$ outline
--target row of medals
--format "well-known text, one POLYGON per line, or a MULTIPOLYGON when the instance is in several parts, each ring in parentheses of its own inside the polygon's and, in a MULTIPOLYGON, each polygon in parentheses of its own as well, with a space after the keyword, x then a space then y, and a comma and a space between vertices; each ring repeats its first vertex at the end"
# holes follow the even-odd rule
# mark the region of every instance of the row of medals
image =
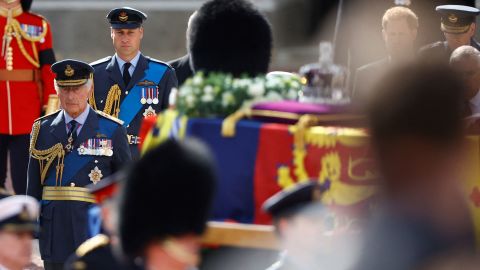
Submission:
MULTIPOLYGON (((89 139, 85 142, 80 145, 78 149, 78 154, 81 155, 86 155, 107 156, 112 156, 113 154, 113 150, 111 145, 111 141, 107 139, 101 139, 96 138, 92 139, 89 139)), ((67 151, 67 152, 71 152, 73 149, 73 138, 69 137, 67 140, 68 143, 65 147, 67 151)))
POLYGON ((85 142, 81 144, 78 150, 79 155, 86 155, 107 156, 111 156, 113 155, 113 151, 111 143, 111 140, 107 139, 95 138, 91 139, 89 139, 85 142))
MULTIPOLYGON (((96 155, 113 156, 113 150, 108 145, 108 141, 104 140, 96 139, 90 139, 86 142, 88 143, 84 143, 79 147, 78 151, 80 155, 96 155)), ((142 88, 142 97, 140 101, 141 104, 158 104, 159 102, 158 96, 159 92, 158 90, 158 86, 153 87, 142 88)), ((68 153, 73 150, 73 138, 69 137, 67 140, 68 143, 65 147, 68 153)))
POLYGON ((140 103, 143 104, 157 104, 159 103, 158 94, 159 96, 158 86, 154 86, 156 87, 152 87, 142 88, 142 96, 140 100, 140 103))

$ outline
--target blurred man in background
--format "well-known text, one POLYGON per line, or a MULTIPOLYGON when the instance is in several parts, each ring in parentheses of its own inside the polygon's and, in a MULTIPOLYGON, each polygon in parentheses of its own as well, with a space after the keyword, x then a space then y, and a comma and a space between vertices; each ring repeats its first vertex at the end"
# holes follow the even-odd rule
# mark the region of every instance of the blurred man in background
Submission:
POLYGON ((448 67, 441 65, 411 64, 391 71, 376 88, 368 110, 372 148, 377 158, 381 180, 381 204, 380 214, 370 225, 361 262, 356 269, 374 270, 379 269, 416 269, 440 257, 458 251, 468 254, 473 251, 474 241, 472 222, 466 199, 460 186, 464 177, 463 172, 468 171, 466 166, 463 118, 464 88, 462 83, 448 67))
POLYGON ((423 61, 431 62, 432 61, 439 62, 443 64, 448 64, 452 51, 461 46, 466 45, 470 45, 476 49, 480 49, 480 45, 474 38, 476 31, 476 17, 480 12, 478 9, 473 7, 460 5, 444 5, 436 7, 436 11, 441 15, 441 29, 444 34, 446 41, 439 41, 428 45, 420 49, 419 55, 423 61))
POLYGON ((10 157, 10 171, 14 191, 18 194, 25 194, 28 162, 29 135, 32 124, 36 118, 40 117, 47 104, 50 94, 55 94, 53 83, 53 75, 50 70, 50 66, 56 61, 52 45, 52 30, 48 21, 40 15, 29 12, 32 0, 15 0, 11 1, 3 0, 0 3, 0 29, 3 29, 3 42, 0 65, 0 187, 4 187, 7 169, 7 157, 10 157))
POLYGON ((39 211, 39 206, 37 202, 34 198, 27 196, 18 196, 20 195, 10 196, 5 193, 0 193, 0 269, 5 270, 24 270, 31 262, 33 234, 38 230, 36 222, 39 211))
POLYGON ((472 46, 464 45, 466 46, 461 46, 454 50, 450 58, 450 64, 452 67, 463 80, 466 87, 465 97, 464 116, 466 117, 480 113, 480 52, 472 46))
POLYGON ((355 80, 353 95, 354 100, 361 103, 366 100, 373 87, 380 77, 392 66, 413 60, 415 56, 415 42, 417 35, 417 31, 419 26, 418 19, 414 12, 405 7, 396 6, 389 9, 384 13, 382 20, 382 34, 387 52, 387 57, 381 60, 368 64, 357 69, 355 80))
MULTIPOLYGON (((186 55, 177 59, 167 62, 174 68, 178 82, 178 86, 181 86, 189 77, 193 76, 193 68, 191 64, 190 56, 191 55, 187 54, 186 55)), ((189 17, 186 34, 187 38, 186 39, 188 44, 188 37, 191 27, 191 23, 193 19, 196 14, 196 12, 195 12, 189 17)), ((187 43, 187 47, 188 49, 188 45, 187 43)))

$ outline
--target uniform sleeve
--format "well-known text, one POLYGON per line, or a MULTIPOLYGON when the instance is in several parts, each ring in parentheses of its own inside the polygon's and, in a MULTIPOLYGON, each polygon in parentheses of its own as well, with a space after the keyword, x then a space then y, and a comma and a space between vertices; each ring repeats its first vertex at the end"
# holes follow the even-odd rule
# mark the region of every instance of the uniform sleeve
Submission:
POLYGON ((45 37, 44 41, 39 43, 39 58, 41 75, 43 91, 43 104, 46 105, 48 101, 49 94, 56 94, 54 87, 54 75, 50 69, 51 65, 56 62, 55 55, 53 49, 52 31, 49 23, 47 21, 47 33, 45 37))
POLYGON ((37 199, 37 200, 41 200, 42 189, 41 185, 40 176, 40 171, 39 164, 38 160, 32 158, 31 153, 29 156, 28 170, 27 181, 27 187, 26 194, 31 196, 37 199))
POLYGON ((175 72, 175 70, 171 68, 168 68, 158 86, 161 92, 162 98, 161 102, 162 106, 162 110, 168 108, 169 98, 170 93, 172 88, 177 87, 178 87, 178 83, 177 78, 175 72))
POLYGON ((132 159, 131 153, 128 142, 127 137, 127 133, 125 127, 119 126, 116 130, 113 136, 113 153, 114 151, 113 158, 113 172, 120 170, 123 166, 129 163, 132 159))

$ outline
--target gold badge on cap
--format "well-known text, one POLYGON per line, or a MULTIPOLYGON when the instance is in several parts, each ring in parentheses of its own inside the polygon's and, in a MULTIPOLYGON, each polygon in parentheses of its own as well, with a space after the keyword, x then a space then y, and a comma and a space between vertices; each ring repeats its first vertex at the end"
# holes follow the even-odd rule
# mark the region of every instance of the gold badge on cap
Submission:
POLYGON ((97 184, 101 179, 103 176, 101 171, 96 165, 95 168, 92 170, 91 171, 89 175, 88 175, 90 179, 93 183, 93 184, 97 184))
POLYGON ((65 70, 64 73, 65 75, 69 77, 73 76, 75 71, 74 70, 70 65, 67 65, 65 70))
POLYGON ((458 17, 454 14, 450 14, 448 17, 449 22, 454 23, 456 23, 458 21, 458 17))
POLYGON ((118 17, 121 22, 126 22, 128 19, 128 15, 125 11, 121 11, 123 12, 120 12, 119 17, 118 17))

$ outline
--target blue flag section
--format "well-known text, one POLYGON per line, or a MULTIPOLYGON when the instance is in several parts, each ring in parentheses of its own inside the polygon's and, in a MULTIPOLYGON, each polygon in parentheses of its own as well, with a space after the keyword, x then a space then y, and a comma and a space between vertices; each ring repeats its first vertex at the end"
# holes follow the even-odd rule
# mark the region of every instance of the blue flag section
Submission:
POLYGON ((221 135, 222 119, 196 119, 192 118, 188 120, 187 129, 187 136, 197 137, 206 143, 211 149, 216 159, 218 166, 218 175, 219 181, 214 202, 213 219, 218 220, 231 220, 243 223, 252 223, 254 220, 254 175, 258 145, 258 141, 259 133, 262 123, 251 121, 241 121, 237 123, 236 132, 236 136, 232 138, 226 138, 221 135))

